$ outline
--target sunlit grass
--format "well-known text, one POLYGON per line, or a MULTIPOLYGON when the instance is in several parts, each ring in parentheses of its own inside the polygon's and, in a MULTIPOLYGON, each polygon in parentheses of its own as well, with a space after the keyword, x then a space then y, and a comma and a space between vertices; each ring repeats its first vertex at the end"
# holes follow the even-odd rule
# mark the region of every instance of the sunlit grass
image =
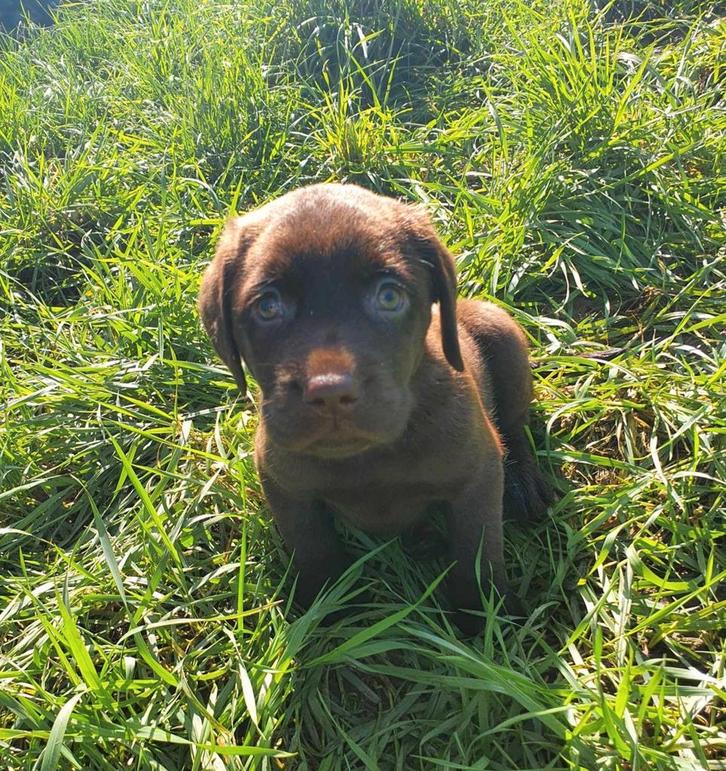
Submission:
POLYGON ((4 41, 0 67, 0 767, 10 769, 403 769, 720 769, 726 761, 724 622, 725 381, 723 222, 723 24, 706 3, 616 3, 599 15, 581 0, 396 3, 102 1, 66 6, 55 27, 4 41), (269 521, 250 455, 256 417, 212 352, 194 312, 198 280, 224 218, 304 183, 345 179, 425 204, 459 260, 461 294, 491 298, 511 309, 531 338, 538 399, 531 429, 540 464, 560 494, 546 521, 531 528, 507 526, 508 568, 530 615, 520 626, 489 612, 481 638, 462 643, 436 600, 443 563, 416 563, 394 542, 345 533, 359 563, 306 616, 286 612, 291 583, 285 550, 269 521), (326 611, 345 603, 354 611, 329 628, 319 625, 326 611))

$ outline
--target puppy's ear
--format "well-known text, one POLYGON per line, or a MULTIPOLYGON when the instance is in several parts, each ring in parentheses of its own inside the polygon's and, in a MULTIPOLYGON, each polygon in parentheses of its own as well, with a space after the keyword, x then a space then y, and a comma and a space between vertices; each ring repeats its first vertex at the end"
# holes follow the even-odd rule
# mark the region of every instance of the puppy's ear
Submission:
POLYGON ((231 311, 231 293, 234 286, 241 276, 244 255, 253 238, 245 226, 245 217, 234 217, 226 223, 218 243, 214 258, 206 270, 202 279, 198 300, 198 306, 203 325, 213 344, 216 351, 232 373, 242 395, 246 394, 247 386, 240 355, 234 338, 231 311))
POLYGON ((440 305, 440 322, 442 338, 442 347, 446 358, 452 367, 458 371, 463 371, 464 367, 459 344, 456 310, 456 273, 454 260, 451 254, 438 237, 426 215, 422 214, 421 219, 417 222, 412 234, 416 251, 421 258, 430 268, 432 279, 432 300, 440 305))

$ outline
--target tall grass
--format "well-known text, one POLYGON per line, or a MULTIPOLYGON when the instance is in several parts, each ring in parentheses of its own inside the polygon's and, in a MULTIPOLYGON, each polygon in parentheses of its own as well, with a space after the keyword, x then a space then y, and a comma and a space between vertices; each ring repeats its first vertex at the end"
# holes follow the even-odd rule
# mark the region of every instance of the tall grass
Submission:
POLYGON ((55 25, 3 40, 0 64, 0 767, 10 769, 237 769, 716 769, 726 763, 724 623, 724 452, 723 69, 724 29, 716 7, 702 2, 593 7, 582 0, 392 2, 103 0, 62 6, 55 25), (490 612, 480 639, 462 643, 436 601, 442 563, 416 562, 396 543, 345 533, 359 563, 307 615, 290 615, 287 554, 270 523, 250 457, 256 410, 241 400, 201 331, 193 306, 198 280, 224 218, 304 183, 343 179, 426 204, 459 261, 462 294, 493 298, 513 312, 531 337, 538 395, 532 432, 540 463, 560 494, 542 525, 507 529, 508 564, 530 616, 519 626, 490 612), (319 626, 325 611, 345 603, 355 611, 329 628, 319 626))

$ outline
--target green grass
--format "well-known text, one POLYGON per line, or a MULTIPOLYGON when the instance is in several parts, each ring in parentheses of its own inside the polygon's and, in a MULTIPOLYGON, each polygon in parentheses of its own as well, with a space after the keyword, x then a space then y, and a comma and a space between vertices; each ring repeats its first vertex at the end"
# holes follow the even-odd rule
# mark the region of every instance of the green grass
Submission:
POLYGON ((101 0, 62 7, 56 25, 4 41, 0 55, 0 763, 2 769, 628 769, 726 768, 724 530, 726 494, 723 189, 724 131, 722 101, 725 28, 710 2, 624 2, 597 12, 585 0, 328 1, 101 0), (237 393, 202 332, 193 306, 198 282, 224 218, 303 183, 343 179, 426 204, 459 262, 462 295, 493 298, 513 312, 531 337, 538 399, 531 429, 540 464, 560 493, 545 522, 531 528, 507 526, 507 563, 531 616, 518 626, 491 613, 479 640, 459 641, 432 592, 445 565, 413 562, 399 547, 350 532, 346 536, 361 562, 305 617, 286 616, 287 557, 266 510, 250 456, 256 413, 237 393), (355 599, 368 586, 372 600, 329 629, 319 625, 326 610, 355 599))

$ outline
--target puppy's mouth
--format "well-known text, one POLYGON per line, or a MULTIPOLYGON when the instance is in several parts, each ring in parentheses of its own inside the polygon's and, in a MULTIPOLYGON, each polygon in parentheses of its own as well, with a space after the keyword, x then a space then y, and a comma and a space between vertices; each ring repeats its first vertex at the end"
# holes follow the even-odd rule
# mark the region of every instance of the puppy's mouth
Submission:
POLYGON ((303 453, 323 458, 344 458, 362 453, 381 441, 367 433, 350 429, 346 430, 337 427, 309 439, 299 451, 303 453))
POLYGON ((367 440, 359 439, 361 440, 349 440, 345 442, 331 442, 328 440, 319 440, 312 443, 303 450, 304 453, 323 459, 337 459, 346 458, 361 454, 372 447, 374 443, 367 440))
POLYGON ((350 425, 342 425, 337 422, 325 430, 320 431, 308 436, 293 448, 297 452, 325 459, 333 459, 350 457, 360 454, 384 441, 383 438, 350 425))

